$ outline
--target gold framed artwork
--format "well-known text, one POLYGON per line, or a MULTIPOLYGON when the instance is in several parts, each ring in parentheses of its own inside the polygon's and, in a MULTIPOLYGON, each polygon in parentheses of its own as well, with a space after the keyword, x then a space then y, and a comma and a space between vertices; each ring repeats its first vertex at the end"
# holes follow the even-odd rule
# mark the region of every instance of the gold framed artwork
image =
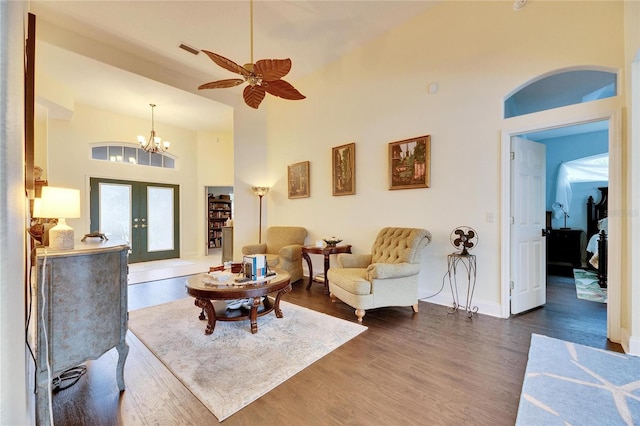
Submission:
POLYGON ((305 161, 297 163, 288 166, 288 199, 310 197, 310 188, 309 175, 310 161, 305 161))
POLYGON ((389 190, 401 189, 424 188, 430 187, 430 135, 426 135, 410 139, 389 143, 389 190))
POLYGON ((333 195, 335 196, 346 195, 351 195, 355 194, 355 142, 332 148, 332 181, 333 195))

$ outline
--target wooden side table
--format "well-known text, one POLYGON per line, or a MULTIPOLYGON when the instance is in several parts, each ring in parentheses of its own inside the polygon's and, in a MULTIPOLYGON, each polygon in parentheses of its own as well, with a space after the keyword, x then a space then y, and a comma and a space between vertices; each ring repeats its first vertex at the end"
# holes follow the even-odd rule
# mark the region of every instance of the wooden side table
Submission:
POLYGON ((327 272, 330 266, 330 254, 351 253, 351 245, 342 245, 340 246, 327 246, 323 247, 311 246, 302 246, 302 257, 306 260, 309 271, 309 281, 306 290, 310 289, 313 282, 313 269, 311 260, 308 254, 322 254, 324 257, 324 293, 328 295, 329 291, 327 276, 327 272))

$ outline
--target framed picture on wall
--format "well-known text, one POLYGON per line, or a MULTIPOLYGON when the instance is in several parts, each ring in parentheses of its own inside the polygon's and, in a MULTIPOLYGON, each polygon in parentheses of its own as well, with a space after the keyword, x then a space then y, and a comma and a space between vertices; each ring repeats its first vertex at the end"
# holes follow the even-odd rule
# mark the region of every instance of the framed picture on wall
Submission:
POLYGON ((430 187, 430 135, 426 135, 410 139, 389 143, 389 190, 401 189, 424 188, 430 187))
POLYGON ((335 196, 346 195, 351 195, 355 194, 355 143, 350 143, 348 144, 332 148, 332 181, 333 195, 335 196))
POLYGON ((304 198, 310 196, 310 188, 309 175, 310 161, 305 161, 297 163, 288 166, 288 198, 292 199, 295 198, 304 198))

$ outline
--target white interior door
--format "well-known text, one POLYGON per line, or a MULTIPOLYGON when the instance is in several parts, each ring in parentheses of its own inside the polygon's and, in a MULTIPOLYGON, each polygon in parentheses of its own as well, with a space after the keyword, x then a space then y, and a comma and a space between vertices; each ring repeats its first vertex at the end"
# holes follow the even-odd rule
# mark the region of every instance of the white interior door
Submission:
POLYGON ((546 155, 546 148, 544 144, 513 136, 511 143, 512 162, 511 167, 511 239, 510 243, 511 257, 510 273, 511 287, 511 315, 523 312, 542 305, 546 303, 546 240, 544 236, 545 227, 546 155))

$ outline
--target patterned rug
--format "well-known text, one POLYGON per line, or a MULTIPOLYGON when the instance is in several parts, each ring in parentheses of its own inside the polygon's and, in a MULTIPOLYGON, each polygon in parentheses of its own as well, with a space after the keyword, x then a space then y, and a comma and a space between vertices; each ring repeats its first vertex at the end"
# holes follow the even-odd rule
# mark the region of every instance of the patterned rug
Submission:
POLYGON ((574 269, 574 275, 577 297, 581 299, 603 303, 607 303, 607 289, 599 286, 596 272, 582 269, 574 269))
POLYGON ((532 338, 516 423, 521 426, 540 425, 640 425, 640 358, 615 352, 598 349, 540 335, 532 334, 532 338))
POLYGON ((249 321, 226 322, 217 321, 212 335, 207 336, 203 333, 207 322, 198 320, 200 309, 195 306, 193 297, 129 312, 129 328, 218 419, 222 421, 338 347, 365 331, 367 327, 320 313, 286 302, 280 302, 284 317, 278 320, 273 312, 258 318, 258 334, 251 334, 249 321))

